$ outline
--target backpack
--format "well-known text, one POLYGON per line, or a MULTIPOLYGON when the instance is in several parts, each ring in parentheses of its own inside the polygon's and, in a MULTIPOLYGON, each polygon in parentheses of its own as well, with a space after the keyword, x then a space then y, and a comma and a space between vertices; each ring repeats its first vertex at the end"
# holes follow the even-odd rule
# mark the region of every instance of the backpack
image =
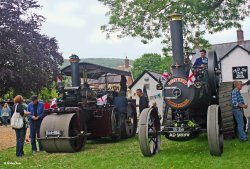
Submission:
POLYGON ((15 108, 14 114, 12 115, 11 120, 11 127, 14 129, 21 129, 23 126, 24 125, 23 118, 18 111, 17 113, 16 111, 18 104, 17 104, 15 108))

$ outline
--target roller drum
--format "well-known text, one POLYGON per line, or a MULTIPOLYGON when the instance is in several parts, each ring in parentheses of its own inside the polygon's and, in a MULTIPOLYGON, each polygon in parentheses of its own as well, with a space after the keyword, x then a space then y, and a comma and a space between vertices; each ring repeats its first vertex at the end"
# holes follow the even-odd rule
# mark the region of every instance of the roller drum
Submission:
POLYGON ((70 113, 72 114, 52 114, 45 117, 42 122, 40 130, 40 139, 42 146, 46 152, 73 152, 80 151, 85 143, 84 140, 84 136, 77 125, 77 117, 75 113, 70 113), (61 133, 57 135, 56 136, 57 133, 61 133))

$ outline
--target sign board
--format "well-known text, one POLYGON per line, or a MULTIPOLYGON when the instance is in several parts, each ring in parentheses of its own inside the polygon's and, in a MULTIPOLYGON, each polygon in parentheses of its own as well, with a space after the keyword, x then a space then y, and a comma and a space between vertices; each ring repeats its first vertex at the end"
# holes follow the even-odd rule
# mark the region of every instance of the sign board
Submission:
POLYGON ((248 67, 246 66, 239 66, 237 67, 232 67, 232 73, 234 81, 236 79, 248 79, 248 67))

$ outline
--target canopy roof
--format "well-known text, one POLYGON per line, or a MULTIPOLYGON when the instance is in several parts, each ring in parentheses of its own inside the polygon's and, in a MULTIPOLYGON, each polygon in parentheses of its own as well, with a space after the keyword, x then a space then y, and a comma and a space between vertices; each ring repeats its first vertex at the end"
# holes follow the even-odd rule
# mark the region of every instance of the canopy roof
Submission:
MULTIPOLYGON (((118 75, 131 76, 131 73, 126 71, 119 70, 106 67, 95 64, 84 62, 80 62, 79 64, 80 76, 83 77, 83 73, 85 70, 87 74, 87 78, 92 79, 97 79, 104 76, 114 76, 118 75)), ((71 65, 70 65, 68 66, 67 66, 61 70, 62 74, 62 75, 71 76, 71 65)))

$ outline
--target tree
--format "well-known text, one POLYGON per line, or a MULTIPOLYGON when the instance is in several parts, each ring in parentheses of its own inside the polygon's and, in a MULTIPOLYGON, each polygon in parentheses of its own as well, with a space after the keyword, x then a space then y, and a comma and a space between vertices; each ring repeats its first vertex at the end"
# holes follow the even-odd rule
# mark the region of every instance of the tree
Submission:
POLYGON ((48 88, 48 87, 42 89, 39 94, 39 98, 40 98, 45 101, 45 100, 49 100, 53 98, 57 98, 58 96, 58 95, 55 84, 53 83, 51 87, 52 88, 48 88))
POLYGON ((168 71, 170 70, 170 66, 172 62, 170 57, 169 56, 161 57, 161 55, 154 53, 156 54, 152 54, 148 53, 150 54, 145 54, 143 55, 139 58, 134 60, 132 67, 132 71, 133 77, 135 80, 144 70, 155 71, 153 72, 163 73, 164 71, 168 71))
POLYGON ((40 29, 41 25, 44 20, 43 16, 35 14, 34 10, 41 7, 35 0, 1 0, 0 5, 0 82, 0 96, 12 89, 14 94, 24 94, 28 95, 32 92, 38 93, 43 87, 49 86, 56 77, 59 72, 58 65, 63 63, 63 58, 59 52, 57 42, 55 38, 49 38, 48 36, 40 34, 40 29))
POLYGON ((250 0, 127 0, 129 1, 121 0, 98 0, 109 8, 107 14, 109 17, 109 23, 101 27, 101 29, 107 32, 107 36, 109 37, 111 33, 119 33, 119 37, 131 36, 133 37, 138 36, 142 37, 142 42, 146 43, 152 39, 162 37, 166 40, 162 41, 167 44, 168 51, 170 47, 169 19, 168 16, 175 12, 183 14, 184 30, 184 40, 189 43, 193 43, 193 47, 196 47, 202 44, 207 47, 209 42, 202 37, 207 32, 212 33, 233 27, 240 27, 240 21, 244 20, 246 16, 248 16, 250 12, 250 0))

